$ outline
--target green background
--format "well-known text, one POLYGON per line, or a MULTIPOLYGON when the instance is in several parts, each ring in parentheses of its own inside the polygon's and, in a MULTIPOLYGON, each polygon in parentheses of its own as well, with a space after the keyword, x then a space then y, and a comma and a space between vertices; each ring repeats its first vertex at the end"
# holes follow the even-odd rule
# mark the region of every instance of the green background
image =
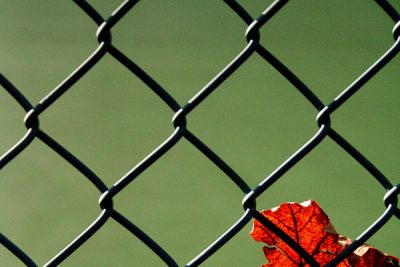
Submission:
MULTIPOLYGON (((40 116, 41 129, 54 138, 86 164, 110 187, 168 137, 174 130, 171 121, 174 113, 136 77, 107 54, 98 64, 63 96, 40 116)), ((241 68, 188 116, 188 128, 220 156, 253 187, 257 185, 319 130, 315 120, 317 112, 292 85, 255 53, 241 68)), ((183 106, 246 46, 245 33, 247 25, 221 1, 153 1, 140 1, 113 29, 113 44, 151 75, 183 106)), ((114 207, 155 239, 181 265, 187 263, 232 225, 244 213, 241 204, 243 193, 218 169, 188 142, 182 139, 177 145, 114 198, 114 207)), ((323 1, 290 1, 261 31, 262 44, 294 71, 327 105, 390 47, 394 41, 391 33, 394 23, 373 1, 323 1)), ((98 204, 99 193, 83 176, 39 140, 35 140, 28 148, 0 171, 0 231, 18 245, 40 265, 48 261, 88 226, 101 213, 98 204)), ((96 25, 71 1, 0 1, 0 71, 35 105, 88 57, 97 48, 96 25)), ((288 201, 300 202, 311 198, 317 201, 330 217, 338 232, 354 239, 363 231, 385 210, 382 200, 385 191, 364 169, 331 140, 327 138, 303 160, 295 166, 257 200, 258 210, 266 209, 288 201)), ((400 117, 399 58, 398 56, 332 116, 332 126, 366 156, 395 184, 399 183, 400 117)), ((162 262, 145 246, 111 219, 89 240, 60 266, 163 266, 162 262)), ((249 235, 251 223, 202 265, 207 266, 258 266, 265 262, 260 243, 254 242, 249 235)), ((4 90, 0 90, 0 154, 4 153, 22 137, 26 130, 23 123, 24 111, 4 90)), ((394 217, 367 242, 388 253, 400 256, 400 240, 399 221, 394 217)), ((256 18, 273 1, 239 1, 256 18)), ((104 17, 108 17, 121 1, 89 1, 104 17)), ((23 266, 7 250, 0 247, 0 266, 23 266)))

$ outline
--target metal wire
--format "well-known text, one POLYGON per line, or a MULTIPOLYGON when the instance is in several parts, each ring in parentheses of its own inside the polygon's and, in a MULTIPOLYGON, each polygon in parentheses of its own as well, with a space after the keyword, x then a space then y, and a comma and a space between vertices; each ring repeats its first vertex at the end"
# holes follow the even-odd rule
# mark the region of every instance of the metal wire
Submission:
MULTIPOLYGON (((227 177, 244 194, 243 203, 244 213, 229 229, 189 262, 185 266, 198 266, 214 254, 254 218, 273 231, 301 256, 311 266, 318 266, 317 262, 299 245, 258 211, 256 207, 256 200, 262 194, 326 138, 330 138, 373 176, 387 192, 383 199, 386 209, 378 219, 374 222, 339 255, 326 266, 336 266, 373 235, 394 216, 400 219, 400 210, 398 206, 398 196, 400 192, 400 184, 393 185, 377 167, 331 126, 330 116, 346 102, 399 53, 400 47, 400 14, 387 0, 375 1, 394 23, 393 34, 395 41, 382 56, 330 103, 324 104, 312 90, 275 56, 260 43, 260 29, 290 1, 286 0, 276 0, 255 20, 236 0, 223 0, 226 4, 244 23, 248 43, 241 52, 184 106, 180 106, 173 96, 139 66, 113 45, 111 33, 114 26, 133 8, 138 1, 125 1, 116 9, 108 19, 104 19, 93 6, 84 0, 74 0, 78 7, 89 16, 98 27, 97 34, 99 45, 86 60, 51 92, 34 106, 3 74, 0 74, 0 85, 21 107, 26 113, 25 119, 26 133, 16 144, 0 157, 0 170, 21 153, 37 138, 63 158, 84 176, 99 190, 101 212, 86 229, 61 251, 46 263, 45 266, 57 266, 78 249, 111 219, 118 223, 147 246, 168 266, 179 266, 175 259, 170 255, 146 233, 113 207, 113 198, 128 186, 144 171, 149 168, 163 156, 183 138, 191 144, 220 169, 227 177), (175 129, 171 135, 124 176, 110 187, 79 159, 50 136, 41 130, 39 123, 40 115, 44 112, 99 62, 107 53, 137 77, 165 103, 174 113, 172 120, 175 129), (186 117, 252 56, 257 54, 273 67, 295 87, 316 110, 318 130, 307 142, 261 182, 258 186, 252 188, 218 155, 187 128, 186 117)), ((24 264, 28 266, 38 266, 35 262, 11 240, 0 233, 0 243, 24 264)))

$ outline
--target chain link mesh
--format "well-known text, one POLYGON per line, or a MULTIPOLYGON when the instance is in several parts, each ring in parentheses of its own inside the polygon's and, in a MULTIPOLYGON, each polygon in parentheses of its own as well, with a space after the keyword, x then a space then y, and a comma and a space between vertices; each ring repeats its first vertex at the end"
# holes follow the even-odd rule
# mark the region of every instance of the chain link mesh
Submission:
MULTIPOLYGON (((32 104, 5 75, 0 74, 0 85, 26 112, 25 120, 26 134, 0 158, 0 169, 9 164, 37 139, 45 144, 63 158, 85 177, 98 190, 101 212, 86 229, 61 251, 46 263, 45 266, 57 266, 95 235, 98 230, 112 219, 127 230, 127 234, 132 235, 146 245, 168 266, 178 266, 176 260, 150 236, 113 206, 113 200, 118 194, 129 186, 134 186, 133 181, 162 157, 181 140, 185 139, 221 170, 243 193, 243 214, 229 229, 189 262, 185 266, 198 266, 215 253, 255 218, 274 231, 305 259, 312 266, 319 266, 313 258, 283 232, 260 214, 256 206, 256 200, 263 194, 290 169, 297 164, 327 137, 334 142, 364 168, 387 192, 382 198, 386 208, 381 215, 349 246, 327 266, 335 266, 347 257, 359 246, 364 243, 392 218, 400 219, 400 210, 397 205, 400 191, 400 184, 393 185, 385 175, 344 137, 331 126, 331 116, 387 64, 398 55, 400 48, 400 14, 388 1, 376 0, 377 5, 394 21, 393 35, 394 43, 382 56, 334 99, 327 105, 292 71, 262 45, 260 29, 269 23, 270 19, 282 10, 289 0, 276 0, 255 20, 244 7, 234 0, 225 0, 226 7, 236 14, 244 22, 247 44, 241 52, 184 106, 179 105, 177 100, 152 77, 113 44, 111 34, 114 26, 129 12, 134 8, 138 1, 125 1, 116 9, 108 19, 104 19, 94 7, 84 0, 73 0, 79 7, 98 27, 97 32, 98 46, 86 60, 62 82, 38 103, 32 104), (100 61, 105 55, 109 55, 125 67, 159 97, 174 114, 172 121, 175 130, 170 136, 111 187, 107 187, 104 181, 93 172, 86 164, 40 128, 39 123, 40 117, 100 61), (304 144, 257 186, 253 188, 224 161, 219 155, 203 142, 187 126, 187 116, 250 58, 255 56, 259 56, 274 68, 298 90, 315 110, 318 131, 304 144)), ((19 260, 28 266, 37 266, 34 260, 6 235, 0 234, 0 243, 19 260)))

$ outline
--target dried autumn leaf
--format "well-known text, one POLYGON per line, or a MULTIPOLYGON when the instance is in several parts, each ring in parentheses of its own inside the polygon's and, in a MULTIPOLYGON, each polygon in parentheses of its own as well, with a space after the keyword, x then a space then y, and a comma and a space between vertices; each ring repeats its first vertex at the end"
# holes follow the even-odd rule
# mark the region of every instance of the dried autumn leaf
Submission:
POLYGON ((375 266, 383 267, 387 267, 400 266, 399 259, 395 257, 382 252, 369 245, 362 245, 354 251, 353 255, 348 259, 352 266, 357 267, 377 267, 375 266))
MULTIPOLYGON (((351 240, 336 233, 335 228, 331 225, 328 217, 314 200, 310 200, 302 203, 286 203, 282 204, 278 207, 263 211, 261 213, 294 240, 313 257, 320 266, 324 266, 332 260, 351 243, 351 240)), ((285 266, 291 267, 304 266, 309 266, 301 256, 283 241, 273 232, 268 229, 255 219, 251 233, 254 240, 265 243, 267 246, 263 247, 263 251, 268 261, 263 267, 285 266)), ((356 250, 349 258, 344 260, 337 266, 342 267, 368 267, 379 266, 388 267, 399 266, 399 259, 381 252, 371 246, 365 245, 356 250)))
MULTIPOLYGON (((329 262, 345 248, 338 244, 338 236, 329 222, 329 219, 315 201, 310 200, 302 203, 285 203, 273 209, 262 211, 261 214, 267 218, 281 229, 301 246, 321 265, 327 264, 329 262)), ((303 258, 276 235, 255 219, 251 234, 254 240, 268 244, 263 250, 268 261, 267 266, 307 266, 303 258)), ((342 262, 340 267, 349 266, 342 262)))

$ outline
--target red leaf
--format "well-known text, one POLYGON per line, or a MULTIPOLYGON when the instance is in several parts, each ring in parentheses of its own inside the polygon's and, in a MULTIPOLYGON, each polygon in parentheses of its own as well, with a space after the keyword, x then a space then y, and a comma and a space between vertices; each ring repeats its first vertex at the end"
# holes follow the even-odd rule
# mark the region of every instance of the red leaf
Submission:
POLYGON ((369 245, 362 245, 354 251, 353 255, 348 259, 352 266, 357 267, 373 267, 377 266, 382 267, 387 267, 400 266, 399 259, 395 257, 382 252, 369 245))
MULTIPOLYGON (((308 252, 321 265, 327 264, 330 261, 343 250, 343 246, 339 246, 338 237, 333 227, 329 224, 329 219, 315 201, 310 200, 300 204, 296 203, 285 203, 275 208, 260 212, 267 218, 280 228, 308 252)), ((269 264, 268 266, 307 266, 299 254, 292 249, 271 231, 255 219, 251 235, 256 241, 266 243, 268 246, 263 249, 269 264)), ((338 266, 348 266, 350 265, 342 264, 338 266)))
MULTIPOLYGON (((271 221, 288 235, 307 251, 316 261, 320 266, 324 266, 332 260, 351 243, 350 239, 338 235, 333 227, 330 223, 328 217, 314 200, 310 200, 302 203, 285 203, 269 210, 262 211, 261 214, 271 221)), ((284 266, 292 267, 303 266, 309 266, 303 258, 276 235, 255 219, 251 233, 254 240, 267 244, 267 246, 263 247, 263 251, 268 261, 263 267, 284 266)), ((337 266, 342 267, 366 267, 381 266, 386 267, 395 266, 399 266, 397 258, 383 253, 370 246, 365 245, 357 249, 349 258, 344 260, 337 266)))

